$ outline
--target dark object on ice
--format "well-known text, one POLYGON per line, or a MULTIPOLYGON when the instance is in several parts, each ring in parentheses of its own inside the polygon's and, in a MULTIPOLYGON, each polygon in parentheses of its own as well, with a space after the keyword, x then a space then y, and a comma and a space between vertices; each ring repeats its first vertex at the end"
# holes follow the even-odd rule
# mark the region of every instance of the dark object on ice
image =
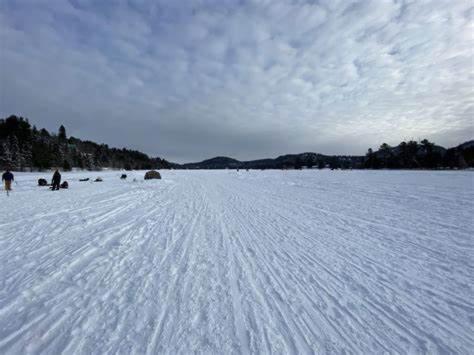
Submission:
POLYGON ((52 182, 52 190, 59 190, 61 181, 61 174, 60 174, 58 169, 56 169, 53 175, 52 182))
POLYGON ((121 179, 126 179, 127 177, 127 175, 126 174, 122 174, 120 178, 121 179))
POLYGON ((161 179, 161 176, 159 172, 155 170, 151 170, 147 172, 146 173, 144 177, 145 180, 154 179, 161 179))
POLYGON ((102 182, 103 181, 101 177, 97 177, 95 180, 95 182, 102 182))
POLYGON ((80 182, 85 182, 91 180, 88 178, 82 178, 84 179, 79 179, 80 182))
POLYGON ((59 186, 63 189, 68 189, 68 183, 69 182, 65 181, 59 186))
POLYGON ((42 178, 41 178, 39 179, 38 180, 38 186, 47 186, 48 184, 46 179, 42 178))

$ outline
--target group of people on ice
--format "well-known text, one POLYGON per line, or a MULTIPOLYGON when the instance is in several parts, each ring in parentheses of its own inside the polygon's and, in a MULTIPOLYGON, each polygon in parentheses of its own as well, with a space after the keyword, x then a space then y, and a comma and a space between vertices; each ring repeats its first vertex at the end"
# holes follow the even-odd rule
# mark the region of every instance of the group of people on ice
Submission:
MULTIPOLYGON (((4 188, 8 194, 12 189, 11 187, 14 180, 14 176, 12 172, 8 169, 6 169, 6 170, 2 175, 2 181, 4 185, 4 188)), ((61 182, 61 175, 58 169, 56 169, 53 175, 51 184, 52 190, 59 190, 61 182)))

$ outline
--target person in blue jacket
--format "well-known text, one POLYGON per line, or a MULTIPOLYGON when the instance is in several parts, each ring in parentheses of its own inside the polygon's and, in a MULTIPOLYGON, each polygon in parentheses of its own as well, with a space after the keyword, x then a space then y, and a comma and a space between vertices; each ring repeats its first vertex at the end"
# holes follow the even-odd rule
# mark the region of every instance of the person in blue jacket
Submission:
POLYGON ((11 185, 14 180, 14 176, 8 169, 3 173, 2 178, 2 182, 4 182, 4 187, 8 195, 11 190, 11 185))

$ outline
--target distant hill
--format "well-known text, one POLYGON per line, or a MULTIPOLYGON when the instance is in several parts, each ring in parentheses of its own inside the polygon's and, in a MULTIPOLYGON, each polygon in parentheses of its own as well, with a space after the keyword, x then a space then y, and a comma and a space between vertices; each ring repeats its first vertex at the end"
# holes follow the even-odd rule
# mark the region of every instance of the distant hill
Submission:
POLYGON ((321 168, 325 167, 340 168, 363 168, 364 156, 330 156, 314 153, 302 153, 296 154, 283 155, 273 159, 263 159, 248 161, 241 161, 227 157, 218 157, 206 160, 201 162, 184 164, 180 165, 176 164, 175 167, 182 169, 297 169, 307 167, 317 167, 321 168))
POLYGON ((454 148, 451 148, 446 151, 446 160, 450 163, 448 167, 470 168, 474 168, 474 140, 470 140, 454 148))
POLYGON ((176 168, 197 169, 216 169, 235 168, 239 168, 241 164, 238 160, 226 157, 216 157, 211 159, 210 159, 197 163, 192 163, 180 165, 178 164, 174 164, 176 168))
POLYGON ((283 155, 273 159, 265 159, 246 161, 241 161, 227 157, 217 157, 199 162, 183 164, 173 164, 173 168, 182 169, 289 169, 312 168, 353 169, 420 169, 463 168, 474 167, 474 140, 462 144, 456 147, 447 149, 426 140, 420 142, 410 141, 401 143, 397 146, 393 147, 383 143, 377 151, 370 149, 365 156, 332 156, 309 152, 298 154, 283 155))
POLYGON ((0 168, 9 167, 14 170, 47 169, 54 167, 59 167, 65 170, 75 167, 84 169, 95 170, 103 168, 136 169, 168 168, 172 165, 167 161, 158 157, 154 158, 135 150, 112 148, 105 144, 101 144, 73 137, 67 137, 65 127, 61 126, 56 134, 48 132, 45 128, 39 130, 34 126, 32 127, 27 119, 13 115, 5 119, 0 119, 0 168))
POLYGON ((466 150, 473 149, 474 147, 474 140, 469 140, 471 141, 468 141, 459 145, 459 146, 455 148, 453 149, 462 150, 466 150))

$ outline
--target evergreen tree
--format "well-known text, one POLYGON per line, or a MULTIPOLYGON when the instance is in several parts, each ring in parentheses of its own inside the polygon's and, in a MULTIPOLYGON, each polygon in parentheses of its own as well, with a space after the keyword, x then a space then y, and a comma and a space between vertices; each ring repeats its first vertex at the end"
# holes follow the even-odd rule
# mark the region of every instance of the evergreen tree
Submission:
POLYGON ((402 168, 406 168, 410 159, 409 157, 407 143, 403 141, 399 144, 400 154, 400 165, 402 168))
POLYGON ((48 131, 46 129, 42 128, 40 131, 40 136, 43 137, 50 137, 50 135, 48 131))
POLYGON ((23 162, 20 151, 18 140, 16 136, 11 134, 8 138, 8 149, 10 154, 11 168, 14 169, 21 169, 22 167, 23 162))
POLYGON ((54 143, 50 145, 50 149, 52 154, 52 164, 56 167, 57 167, 61 166, 64 160, 64 155, 61 148, 60 144, 56 143, 54 143))
POLYGON ((40 170, 47 169, 51 167, 51 162, 52 158, 50 149, 48 144, 42 140, 38 140, 33 143, 32 158, 33 166, 40 170))
POLYGON ((12 159, 7 140, 6 142, 0 143, 0 158, 1 168, 12 168, 12 159))
POLYGON ((420 165, 417 158, 418 148, 418 144, 416 141, 410 140, 407 144, 407 152, 409 159, 409 160, 407 168, 418 168, 420 165))
POLYGON ((294 169, 301 170, 303 166, 303 162, 300 157, 295 158, 294 169))
POLYGON ((67 138, 66 134, 66 130, 64 126, 62 124, 59 128, 58 133, 58 137, 60 141, 65 141, 67 138))
POLYGON ((71 166, 69 162, 67 161, 69 160, 64 160, 63 164, 62 168, 63 166, 64 171, 69 171, 71 170, 71 166))
POLYGON ((384 167, 383 161, 380 161, 383 159, 379 159, 376 153, 374 152, 373 151, 371 147, 370 149, 369 147, 368 152, 366 155, 366 162, 365 166, 371 169, 379 169, 384 167))

